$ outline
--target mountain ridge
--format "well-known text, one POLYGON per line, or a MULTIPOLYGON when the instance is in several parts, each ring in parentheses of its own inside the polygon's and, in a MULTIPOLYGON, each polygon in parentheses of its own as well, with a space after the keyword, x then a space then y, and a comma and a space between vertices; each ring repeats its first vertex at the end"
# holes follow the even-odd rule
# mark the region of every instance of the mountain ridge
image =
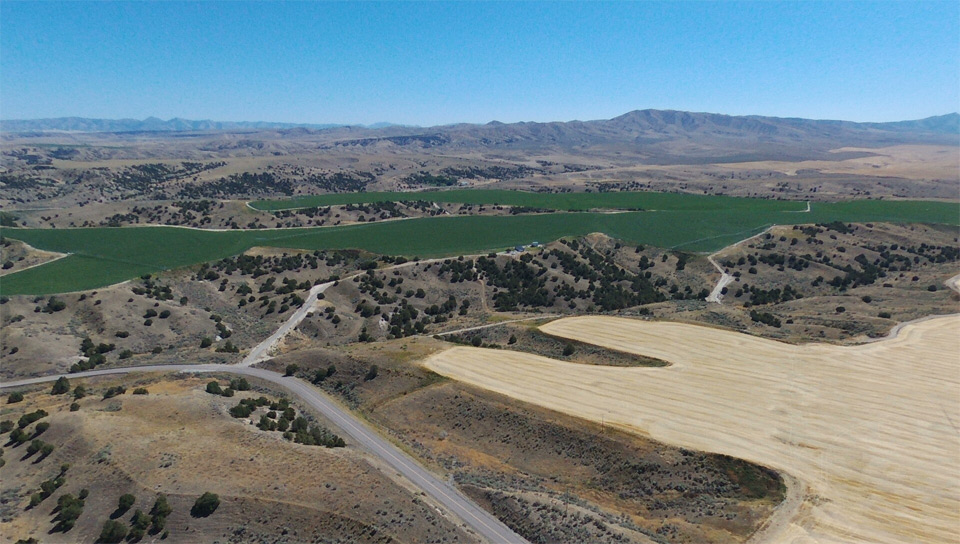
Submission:
POLYGON ((715 113, 672 110, 643 109, 631 111, 609 119, 538 122, 532 121, 505 123, 493 120, 487 123, 458 123, 429 127, 412 126, 383 122, 368 125, 328 123, 293 123, 262 121, 228 121, 192 120, 176 117, 166 120, 152 116, 141 120, 129 118, 114 119, 75 117, 0 120, 0 132, 16 133, 21 132, 159 132, 304 129, 323 130, 348 127, 375 130, 394 128, 417 130, 447 131, 468 128, 501 129, 508 127, 566 127, 603 126, 624 130, 663 131, 675 126, 688 131, 708 127, 714 129, 768 134, 780 131, 779 126, 817 126, 823 129, 868 129, 896 132, 925 132, 945 134, 960 134, 960 113, 955 112, 921 119, 886 122, 858 122, 839 120, 751 115, 739 116, 715 113))

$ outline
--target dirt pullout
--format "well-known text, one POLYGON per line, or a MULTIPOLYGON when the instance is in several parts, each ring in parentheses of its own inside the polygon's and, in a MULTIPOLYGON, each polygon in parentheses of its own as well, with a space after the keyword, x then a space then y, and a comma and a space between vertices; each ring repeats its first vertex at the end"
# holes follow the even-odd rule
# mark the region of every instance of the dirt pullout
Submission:
POLYGON ((772 540, 789 536, 823 542, 943 542, 955 539, 960 516, 960 486, 954 476, 960 471, 956 426, 960 418, 958 364, 960 316, 954 315, 911 325, 901 330, 896 338, 861 346, 789 345, 722 330, 684 324, 601 317, 568 318, 544 325, 544 332, 662 359, 675 363, 669 368, 616 368, 573 364, 527 354, 458 346, 426 359, 426 367, 440 374, 548 408, 644 434, 666 443, 734 456, 784 471, 808 487, 809 494, 796 519, 772 540))

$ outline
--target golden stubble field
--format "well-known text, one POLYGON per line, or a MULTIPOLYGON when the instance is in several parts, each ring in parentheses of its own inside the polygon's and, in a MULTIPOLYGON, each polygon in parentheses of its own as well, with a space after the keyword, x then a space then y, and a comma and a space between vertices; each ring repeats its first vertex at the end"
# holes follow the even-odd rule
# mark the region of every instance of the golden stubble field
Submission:
POLYGON ((575 364, 519 352, 463 347, 452 348, 426 359, 425 366, 438 373, 530 403, 640 433, 666 443, 743 458, 783 471, 791 487, 785 502, 753 541, 805 543, 810 542, 955 542, 960 519, 960 314, 907 325, 893 338, 860 346, 790 345, 723 330, 687 324, 589 316, 561 319, 540 327, 546 333, 673 362, 667 368, 623 368, 575 364))

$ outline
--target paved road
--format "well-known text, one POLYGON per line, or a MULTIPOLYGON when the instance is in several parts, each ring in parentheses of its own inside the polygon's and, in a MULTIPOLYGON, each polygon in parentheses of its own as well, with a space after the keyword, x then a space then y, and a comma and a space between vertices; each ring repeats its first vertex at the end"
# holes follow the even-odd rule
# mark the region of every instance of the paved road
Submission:
MULTIPOLYGON (((231 365, 204 364, 200 365, 161 365, 93 370, 65 375, 70 378, 79 378, 140 372, 154 372, 159 371, 205 373, 213 372, 237 374, 261 379, 284 387, 330 420, 353 440, 383 460, 439 503, 452 512, 483 537, 496 544, 522 544, 526 541, 489 513, 482 509, 452 486, 438 479, 409 456, 387 441, 354 416, 340 407, 317 389, 294 377, 286 377, 265 369, 231 365)), ((0 389, 30 385, 53 381, 61 376, 55 375, 0 383, 0 389)))

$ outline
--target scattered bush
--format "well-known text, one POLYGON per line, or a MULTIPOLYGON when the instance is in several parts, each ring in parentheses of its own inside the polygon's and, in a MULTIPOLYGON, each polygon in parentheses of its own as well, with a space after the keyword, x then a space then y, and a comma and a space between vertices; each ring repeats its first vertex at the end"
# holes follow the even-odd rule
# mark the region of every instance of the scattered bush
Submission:
POLYGON ((105 544, 118 544, 126 538, 128 531, 125 525, 121 522, 113 520, 109 520, 104 523, 97 542, 105 544))
POLYGON ((59 497, 57 502, 59 510, 55 519, 57 523, 56 529, 66 532, 72 529, 83 510, 85 495, 81 492, 82 497, 78 498, 74 498, 71 494, 65 494, 59 497))
POLYGON ((285 376, 292 376, 296 374, 299 370, 299 366, 296 364, 288 364, 285 369, 285 376))
POLYGON ((126 388, 122 386, 114 386, 107 389, 104 394, 103 397, 104 400, 126 393, 126 388))
POLYGON ((120 512, 125 512, 129 510, 135 503, 136 499, 134 495, 130 494, 121 495, 118 501, 118 506, 117 510, 120 512))
POLYGON ((211 346, 213 342, 211 338, 207 337, 203 337, 200 344, 200 348, 207 348, 211 346))
POLYGON ((212 514, 218 507, 220 503, 217 495, 209 492, 206 492, 199 497, 191 509, 191 517, 206 517, 212 514))
POLYGON ((26 427, 32 423, 48 415, 47 411, 40 409, 33 412, 23 415, 18 421, 18 426, 21 430, 26 427))
POLYGON ((23 401, 24 397, 22 392, 13 392, 8 395, 7 404, 11 404, 16 403, 23 401))
POLYGON ((54 384, 51 390, 51 395, 59 395, 68 393, 70 389, 70 384, 67 378, 61 376, 54 384))
POLYGON ((228 339, 224 344, 216 349, 216 352, 221 353, 239 353, 239 348, 233 345, 228 339))
POLYGON ((137 388, 133 391, 133 395, 146 395, 148 394, 148 390, 146 388, 140 387, 141 388, 137 388))

